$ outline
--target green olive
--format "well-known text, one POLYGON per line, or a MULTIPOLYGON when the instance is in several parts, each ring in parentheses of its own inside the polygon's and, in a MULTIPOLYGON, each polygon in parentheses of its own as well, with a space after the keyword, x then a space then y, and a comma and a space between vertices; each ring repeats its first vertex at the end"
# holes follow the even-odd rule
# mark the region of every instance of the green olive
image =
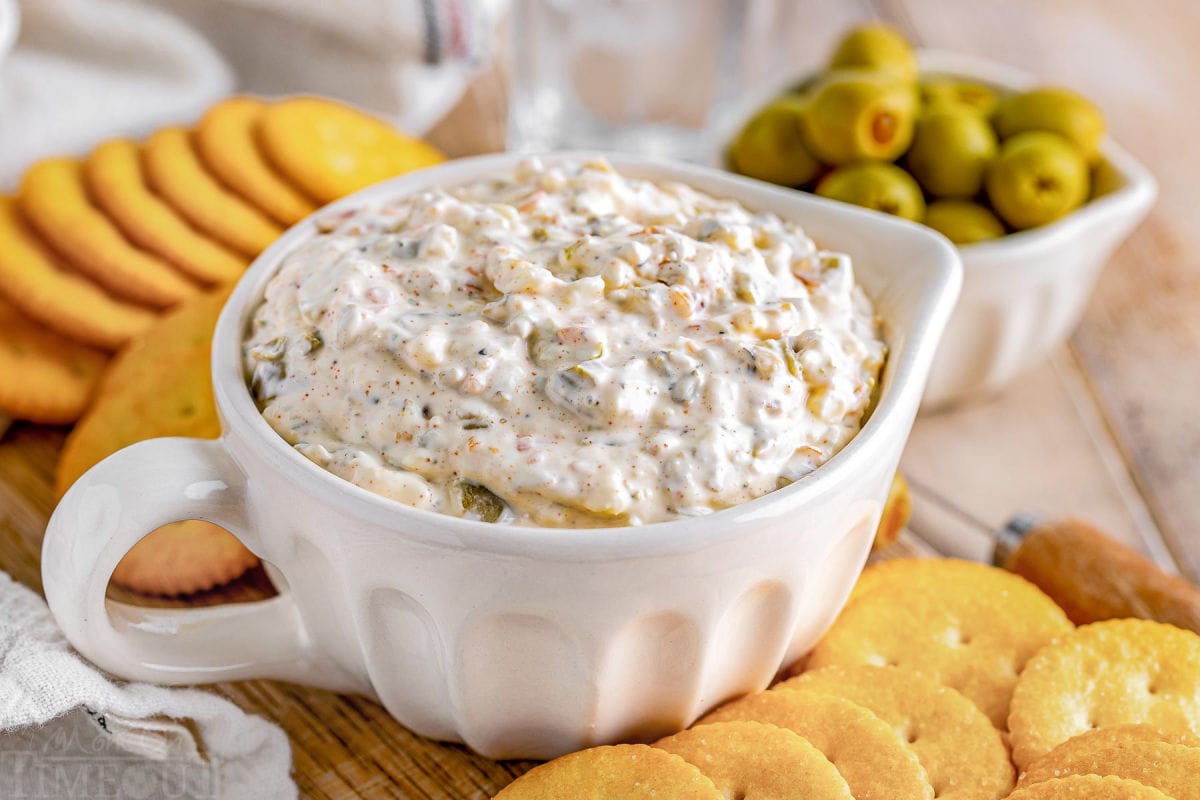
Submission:
POLYGON ((986 85, 949 78, 931 78, 921 83, 920 92, 923 109, 927 111, 949 107, 969 109, 985 117, 990 116, 995 109, 998 102, 998 98, 995 91, 986 85))
POLYGON ((873 23, 854 28, 839 41, 830 62, 830 68, 837 69, 850 67, 889 71, 908 81, 916 80, 918 70, 917 60, 912 46, 908 40, 894 28, 883 24, 873 23))
POLYGON ((1058 134, 1042 131, 1030 131, 1018 134, 1003 142, 998 156, 988 169, 986 180, 987 195, 993 208, 1011 226, 1019 230, 1046 224, 1062 217, 1081 205, 1088 196, 1090 183, 1088 166, 1078 150, 1066 139, 1058 134))
POLYGON ((762 108, 742 130, 732 144, 729 151, 731 166, 741 174, 778 184, 789 186, 799 186, 815 178, 820 168, 818 163, 805 147, 802 136, 805 101, 797 95, 787 95, 762 108))
POLYGON ((1075 145, 1089 163, 1094 163, 1098 157, 1099 143, 1105 131, 1105 121, 1101 112, 1093 103, 1075 92, 1062 88, 1044 87, 1010 97, 997 106, 993 121, 1001 140, 1028 131, 1046 131, 1059 134, 1075 145))
POLYGON ((989 209, 977 203, 964 200, 938 200, 928 206, 923 222, 959 245, 997 238, 1005 234, 1004 224, 989 209))
POLYGON ((926 191, 937 197, 968 198, 979 193, 983 185, 985 172, 997 149, 996 137, 986 119, 971 111, 956 107, 945 107, 926 114, 917 121, 912 145, 907 156, 908 169, 926 191))
POLYGON ((911 143, 915 114, 915 96, 911 87, 888 73, 845 70, 830 73, 814 87, 804 118, 805 141, 810 152, 821 162, 834 165, 861 160, 892 161, 903 153, 911 143))
POLYGON ((925 204, 921 189, 913 178, 902 169, 892 164, 874 163, 860 163, 844 166, 834 170, 822 179, 816 188, 816 193, 821 196, 850 203, 918 222, 924 216, 925 204))

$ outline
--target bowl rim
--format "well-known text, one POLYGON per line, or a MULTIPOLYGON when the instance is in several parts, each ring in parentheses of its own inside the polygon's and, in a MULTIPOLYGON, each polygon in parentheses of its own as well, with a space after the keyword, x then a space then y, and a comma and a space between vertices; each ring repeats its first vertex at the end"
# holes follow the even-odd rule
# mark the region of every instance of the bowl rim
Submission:
MULTIPOLYGON (((1012 259, 1036 254, 1063 244, 1079 234, 1080 229, 1148 206, 1157 194, 1157 183, 1151 172, 1106 133, 1100 144, 1100 155, 1114 168, 1121 179, 1121 185, 1106 194, 1091 200, 1065 216, 1048 224, 1007 234, 996 239, 956 246, 965 258, 972 258, 967 274, 1009 269, 1012 259)), ((977 56, 933 48, 920 48, 916 50, 920 71, 977 80, 1005 89, 1017 91, 1034 87, 1042 83, 1032 74, 1004 63, 977 56)), ((724 168, 724 149, 755 111, 802 80, 815 74, 811 70, 771 85, 768 91, 753 93, 726 115, 719 126, 710 157, 713 166, 724 168)), ((790 191, 807 192, 782 186, 790 191)))
MULTIPOLYGON (((961 261, 950 241, 930 229, 897 218, 781 188, 713 168, 664 159, 593 151, 565 151, 537 156, 547 163, 605 158, 620 172, 657 174, 656 180, 697 181, 729 187, 732 194, 753 194, 762 199, 761 209, 795 218, 795 211, 781 212, 781 208, 797 204, 818 206, 862 224, 891 229, 899 236, 924 239, 931 252, 929 275, 901 348, 888 356, 894 360, 874 410, 862 429, 831 459, 808 475, 781 489, 711 514, 634 526, 591 528, 498 525, 409 506, 371 492, 328 472, 301 455, 270 427, 257 408, 243 375, 241 345, 248 320, 271 276, 289 253, 316 233, 315 218, 437 186, 455 186, 512 168, 530 155, 503 153, 455 160, 387 180, 323 207, 292 227, 254 260, 225 304, 215 330, 211 365, 214 391, 223 423, 222 440, 243 431, 255 456, 267 460, 276 472, 295 476, 314 497, 358 519, 385 527, 407 526, 396 535, 436 546, 518 556, 568 560, 607 560, 694 551, 743 534, 738 523, 770 516, 780 504, 792 506, 807 504, 831 487, 847 482, 886 451, 915 413, 938 341, 956 301, 962 278, 961 261)), ((893 342, 902 331, 889 329, 886 334, 893 342)))

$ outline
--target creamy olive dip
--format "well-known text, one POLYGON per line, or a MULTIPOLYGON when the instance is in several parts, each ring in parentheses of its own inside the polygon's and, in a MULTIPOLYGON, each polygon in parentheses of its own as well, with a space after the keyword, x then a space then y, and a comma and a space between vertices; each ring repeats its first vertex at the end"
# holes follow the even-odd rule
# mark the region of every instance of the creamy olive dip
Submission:
POLYGON ((680 185, 627 178, 602 161, 549 166, 532 159, 510 174, 445 191, 428 191, 319 221, 320 234, 286 257, 254 315, 244 352, 248 378, 264 417, 283 438, 316 464, 370 491, 416 507, 487 520, 554 526, 636 525, 707 513, 761 496, 814 470, 850 441, 863 422, 886 353, 872 305, 856 284, 848 256, 821 251, 798 226, 680 185))

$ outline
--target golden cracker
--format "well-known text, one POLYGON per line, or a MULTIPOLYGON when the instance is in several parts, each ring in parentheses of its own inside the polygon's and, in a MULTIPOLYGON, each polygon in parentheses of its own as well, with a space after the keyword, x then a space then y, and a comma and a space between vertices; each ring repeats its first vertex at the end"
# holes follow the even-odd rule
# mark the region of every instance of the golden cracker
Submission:
POLYGON ((894 543, 911 517, 912 500, 907 482, 901 473, 897 472, 893 477, 871 548, 872 552, 876 552, 894 543))
POLYGON ((1021 787, 1071 775, 1112 776, 1134 780, 1164 792, 1177 800, 1200 800, 1200 749, 1177 744, 1151 741, 1133 741, 1091 748, 1076 748, 1070 752, 1059 753, 1056 759, 1054 750, 1041 759, 1036 760, 1022 776, 1021 787))
POLYGON ((244 96, 230 98, 211 107, 198 124, 194 134, 195 145, 204 163, 220 181, 285 226, 294 224, 316 210, 316 205, 280 176, 267 161, 260 150, 256 138, 257 124, 266 105, 262 100, 244 96))
POLYGON ((282 229, 264 214, 221 185, 205 168, 197 155, 186 130, 180 127, 168 127, 156 131, 142 146, 142 161, 149 185, 191 224, 246 256, 255 256, 281 236, 282 229))
POLYGON ((66 424, 74 421, 85 410, 107 361, 105 354, 63 338, 44 329, 4 302, 0 300, 0 415, 45 424, 66 424))
MULTIPOLYGON (((215 438, 221 434, 211 384, 210 362, 212 330, 229 292, 220 291, 200 296, 169 313, 118 355, 102 382, 91 409, 67 438, 56 471, 56 486, 59 496, 91 466, 125 446, 150 438, 168 436, 215 438)), ((179 595, 204 590, 236 578, 258 561, 236 538, 219 527, 203 521, 187 521, 165 526, 145 536, 123 559, 112 576, 115 583, 146 594, 179 595)))
POLYGON ((383 120, 336 101, 315 97, 295 97, 266 107, 258 124, 258 140, 271 163, 293 183, 319 202, 327 203, 383 180, 445 161, 445 156, 429 144, 401 133, 383 120))
POLYGON ((1104 621, 1082 626, 1038 652, 1027 664, 1013 694, 1009 726, 1014 761, 1022 770, 1067 740, 1095 728, 1135 723, 1171 730, 1185 729, 1200 736, 1200 635, 1168 625, 1144 620, 1126 619, 1104 621))
POLYGON ((697 726, 656 742, 654 746, 679 755, 704 773, 724 796, 751 800, 794 797, 809 800, 854 800, 845 780, 830 761, 809 742, 791 730, 768 724, 749 721, 730 721, 697 726))
POLYGON ((116 357, 97 391, 95 405, 66 440, 56 469, 56 492, 60 497, 80 475, 111 453, 144 439, 166 436, 217 438, 221 433, 213 395, 210 366, 212 331, 229 292, 222 290, 203 294, 163 316, 147 332, 133 341, 116 357))
POLYGON ((103 143, 94 150, 84 163, 84 178, 92 198, 133 243, 165 259, 196 280, 208 284, 222 284, 236 281, 248 265, 245 258, 190 227, 172 208, 151 192, 144 182, 138 146, 130 140, 116 139, 103 143))
POLYGON ((950 558, 898 558, 873 563, 866 567, 857 579, 850 595, 851 601, 882 584, 900 585, 906 581, 915 580, 919 577, 924 580, 932 573, 933 579, 949 574, 968 579, 976 574, 980 565, 976 562, 950 558))
POLYGON ((849 666, 862 664, 905 667, 957 690, 983 710, 995 727, 1004 730, 1013 689, 1026 661, 1044 645, 1073 628, 1061 609, 1032 584, 1006 571, 977 563, 948 559, 905 559, 886 562, 863 573, 870 586, 853 597, 811 653, 806 666, 811 669, 836 665, 849 666))
POLYGON ((226 530, 214 524, 199 520, 189 520, 169 524, 155 530, 135 544, 116 566, 111 579, 114 583, 142 594, 172 597, 208 590, 233 581, 258 564, 258 559, 226 530))
POLYGON ((95 284, 64 266, 23 221, 12 198, 0 195, 0 294, 26 316, 68 339, 104 350, 115 350, 148 327, 156 317, 150 310, 115 299, 95 284))
POLYGON ((817 692, 784 690, 755 693, 730 702, 702 718, 697 725, 738 720, 756 721, 776 725, 793 731, 809 741, 831 761, 845 780, 855 800, 932 800, 934 794, 925 770, 914 752, 892 727, 867 709, 843 698, 817 692))
POLYGON ((1085 776, 1078 775, 1048 781, 1019 789, 1009 796, 1009 800, 1089 800, 1176 800, 1158 790, 1132 780, 1113 777, 1085 776))
POLYGON ((925 768, 936 796, 942 800, 995 800, 1007 796, 1014 786, 1014 772, 1006 746, 1000 734, 980 709, 958 692, 905 669, 862 665, 847 667, 827 667, 811 671, 779 684, 773 691, 818 691, 838 696, 863 706, 891 725, 913 750, 925 768))
POLYGON ((494 800, 558 800, 565 797, 574 800, 725 800, 712 782, 694 766, 678 756, 648 745, 626 744, 591 748, 566 755, 536 767, 515 780, 496 795, 494 800))
POLYGON ((169 307, 196 293, 198 288, 166 262, 131 245, 110 220, 90 203, 85 190, 80 163, 74 159, 57 158, 44 160, 33 165, 23 177, 18 195, 18 206, 25 217, 54 251, 64 256, 72 267, 121 298, 156 308, 169 307))
POLYGON ((1048 765, 1073 759, 1077 753, 1087 752, 1129 742, 1160 742, 1200 748, 1200 737, 1184 727, 1170 729, 1144 724, 1125 724, 1088 730, 1062 743, 1030 764, 1026 772, 1033 773, 1043 769, 1048 765))

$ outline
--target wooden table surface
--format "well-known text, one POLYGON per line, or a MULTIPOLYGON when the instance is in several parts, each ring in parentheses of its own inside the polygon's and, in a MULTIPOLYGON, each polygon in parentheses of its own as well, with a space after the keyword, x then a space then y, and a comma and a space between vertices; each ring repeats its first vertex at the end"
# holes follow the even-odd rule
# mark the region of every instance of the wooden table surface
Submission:
MULTIPOLYGON (((1200 217, 1195 206, 1200 179, 1200 152, 1191 142, 1200 126, 1194 81, 1200 66, 1200 4, 1187 0, 1135 3, 1124 0, 1008 0, 1002 3, 954 3, 943 0, 777 1, 771 37, 755 48, 758 70, 801 72, 821 62, 839 30, 872 15, 891 21, 924 46, 967 52, 1014 64, 1049 80, 1078 89, 1103 106, 1115 137, 1149 166, 1161 184, 1155 212, 1114 256, 1093 297, 1084 321, 1071 342, 996 398, 918 420, 904 462, 906 472, 990 524, 1000 524, 1015 510, 1081 515, 1192 579, 1200 579, 1200 365, 1200 217)), ((429 743, 409 733, 372 701, 262 681, 220 685, 216 691, 284 726, 293 741, 296 779, 304 796, 316 798, 386 797, 486 798, 526 766, 487 761, 458 747, 429 743)), ((52 505, 52 470, 64 431, 16 424, 0 444, 0 567, 37 590, 39 541, 52 505)), ((503 145, 503 80, 489 70, 433 133, 434 140, 453 155, 497 149, 503 145)), ((944 551, 987 557, 987 539, 918 496, 912 528, 944 551)), ((230 589, 191 601, 208 603, 261 596, 271 588, 260 570, 230 589)), ((921 546, 909 538, 900 551, 921 546)))

